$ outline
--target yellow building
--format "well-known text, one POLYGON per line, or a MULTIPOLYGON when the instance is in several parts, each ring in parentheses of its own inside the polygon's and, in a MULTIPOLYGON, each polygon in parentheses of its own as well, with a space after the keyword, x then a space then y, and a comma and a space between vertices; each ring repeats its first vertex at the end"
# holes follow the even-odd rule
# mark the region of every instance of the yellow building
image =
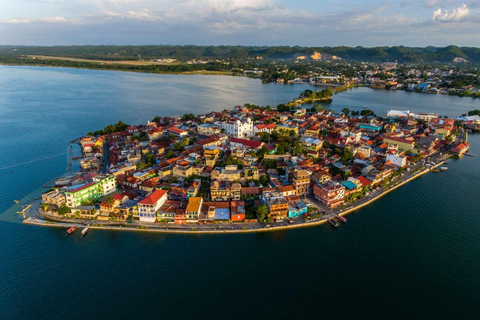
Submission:
POLYGON ((293 186, 297 191, 299 195, 306 194, 310 193, 309 192, 310 182, 310 177, 309 173, 305 170, 295 170, 292 175, 292 182, 293 186))
POLYGON ((212 167, 214 167, 218 159, 220 151, 216 148, 212 149, 205 149, 204 153, 205 161, 205 165, 212 167))
POLYGON ((414 147, 415 143, 413 140, 409 140, 402 138, 397 138, 393 137, 389 138, 385 137, 383 138, 383 142, 390 144, 394 144, 398 146, 398 149, 405 151, 412 151, 414 147))

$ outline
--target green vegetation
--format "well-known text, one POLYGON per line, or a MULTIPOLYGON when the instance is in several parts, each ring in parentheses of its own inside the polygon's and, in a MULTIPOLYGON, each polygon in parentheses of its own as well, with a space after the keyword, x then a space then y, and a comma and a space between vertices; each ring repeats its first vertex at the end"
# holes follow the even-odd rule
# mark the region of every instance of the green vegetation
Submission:
POLYGON ((136 164, 138 170, 140 170, 144 168, 152 167, 156 162, 154 155, 150 153, 147 153, 140 162, 136 164))
POLYGON ((124 131, 129 125, 121 121, 120 121, 113 125, 108 125, 102 130, 98 130, 93 132, 89 132, 88 135, 93 136, 109 134, 117 132, 124 131))
POLYGON ((474 115, 480 116, 480 110, 478 109, 476 109, 468 112, 468 116, 476 116, 474 115))
POLYGON ((63 204, 63 205, 59 207, 57 212, 59 213, 57 214, 63 215, 67 214, 71 212, 71 208, 69 207, 65 204, 63 204))
POLYGON ((268 213, 268 209, 266 205, 261 205, 256 208, 256 212, 257 218, 259 222, 264 222, 267 217, 268 213))
POLYGON ((188 113, 184 114, 181 118, 182 121, 194 120, 195 119, 195 115, 191 113, 188 113))
MULTIPOLYGON (((191 45, 177 46, 166 45, 152 46, 113 46, 109 45, 97 46, 86 45, 88 46, 55 46, 47 47, 23 46, 19 47, 11 46, 0 46, 1 61, 5 63, 15 63, 11 61, 19 60, 19 57, 27 55, 41 55, 63 57, 73 57, 89 59, 99 59, 112 61, 137 60, 141 59, 146 61, 159 58, 171 58, 180 60, 197 59, 212 59, 245 60, 260 56, 264 59, 293 59, 300 55, 311 56, 315 51, 339 56, 345 59, 364 61, 376 61, 381 62, 385 61, 412 62, 451 62, 455 57, 460 57, 472 62, 480 62, 480 48, 451 46, 443 47, 426 47, 422 48, 398 46, 389 47, 385 46, 368 48, 360 46, 354 47, 339 46, 335 47, 324 47, 274 46, 270 47, 262 46, 195 46, 191 45)), ((290 79, 290 70, 279 74, 272 73, 263 75, 266 77, 290 79)), ((204 65, 192 64, 187 67, 203 67, 204 65)), ((176 67, 170 65, 160 67, 176 67)))

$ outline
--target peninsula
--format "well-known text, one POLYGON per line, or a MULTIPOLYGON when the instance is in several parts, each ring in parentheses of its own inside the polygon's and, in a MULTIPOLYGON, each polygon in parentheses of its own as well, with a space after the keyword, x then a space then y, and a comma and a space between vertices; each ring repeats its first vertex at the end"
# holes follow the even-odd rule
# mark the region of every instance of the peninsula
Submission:
MULTIPOLYGON (((80 146, 81 155, 73 157, 66 170, 79 166, 77 171, 52 182, 37 208, 39 215, 25 219, 24 223, 73 228, 83 226, 94 228, 167 232, 253 232, 312 225, 328 221, 335 226, 347 221, 343 215, 362 207, 407 182, 444 164, 450 156, 464 156, 468 152, 467 131, 480 129, 479 109, 456 119, 438 117, 435 113, 415 113, 399 110, 390 110, 383 118, 366 109, 354 114, 345 108, 337 114, 317 106, 307 108, 286 103, 276 107, 251 105, 237 106, 232 110, 195 115, 157 117, 141 125, 130 125, 120 122, 90 133, 71 142, 80 146)), ((303 92, 299 99, 305 96, 324 97, 330 92, 326 90, 321 92, 303 92)))

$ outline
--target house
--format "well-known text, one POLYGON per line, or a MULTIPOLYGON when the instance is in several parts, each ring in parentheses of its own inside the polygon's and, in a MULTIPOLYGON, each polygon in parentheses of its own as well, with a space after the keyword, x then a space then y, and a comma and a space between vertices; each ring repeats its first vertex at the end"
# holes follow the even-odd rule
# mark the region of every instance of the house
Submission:
POLYGON ((241 199, 241 192, 242 186, 238 183, 233 183, 229 181, 223 181, 213 180, 210 185, 211 197, 212 201, 233 201, 241 199))
POLYGON ((178 212, 182 212, 183 210, 183 215, 185 218, 185 214, 186 202, 182 201, 171 200, 167 200, 159 209, 156 214, 157 218, 157 220, 161 221, 170 222, 175 222, 175 214, 178 212))
POLYGON ((469 143, 465 142, 463 142, 459 144, 451 149, 450 152, 451 152, 458 155, 458 156, 462 156, 468 151, 469 147, 469 143))
POLYGON ((206 149, 213 146, 219 146, 223 143, 218 135, 212 135, 206 139, 195 142, 195 145, 200 146, 204 149, 206 149))
POLYGON ((201 180, 199 179, 195 179, 188 188, 187 191, 187 196, 188 198, 196 196, 200 188, 201 184, 201 180))
POLYGON ((191 175, 193 174, 193 166, 189 164, 190 163, 185 161, 176 165, 173 169, 173 175, 178 177, 187 178, 191 175))
POLYGON ((263 201, 267 206, 269 212, 268 217, 274 220, 282 220, 288 216, 288 202, 284 196, 277 191, 269 191, 263 193, 262 197, 263 201))
POLYGON ((235 165, 228 165, 224 167, 217 167, 212 171, 210 176, 212 180, 220 180, 233 181, 237 181, 241 179, 242 170, 238 170, 238 167, 235 165))
POLYGON ((404 152, 399 153, 394 151, 391 151, 387 153, 386 158, 386 162, 391 162, 393 165, 404 168, 407 164, 407 160, 404 152))
POLYGON ((310 193, 309 192, 310 182, 310 175, 308 171, 295 169, 291 175, 291 178, 293 186, 297 191, 297 194, 301 195, 310 193))
POLYGON ((282 185, 277 187, 278 192, 283 196, 286 196, 297 195, 297 191, 294 187, 293 185, 282 185))
POLYGON ((410 152, 413 151, 415 145, 415 141, 413 139, 409 139, 393 137, 383 137, 383 142, 390 144, 394 144, 398 146, 398 148, 404 151, 410 152))
POLYGON ((237 138, 231 138, 230 141, 230 146, 234 148, 242 148, 257 149, 261 149, 264 145, 264 143, 260 141, 256 141, 243 139, 237 138))
POLYGON ((42 195, 43 204, 44 203, 46 203, 51 204, 59 208, 60 207, 64 204, 65 204, 65 194, 58 189, 55 189, 42 195))
POLYGON ((185 211, 186 217, 186 222, 189 223, 194 223, 198 222, 199 215, 202 207, 203 199, 202 197, 191 197, 188 201, 188 203, 185 211))
POLYGON ((272 133, 275 129, 276 125, 275 123, 272 123, 268 124, 259 124, 254 127, 254 134, 256 135, 260 133, 272 133))
POLYGON ((242 201, 231 201, 230 204, 230 218, 232 222, 244 222, 245 218, 245 203, 242 201))
POLYGON ((220 152, 221 151, 217 148, 213 148, 207 147, 204 152, 205 164, 207 166, 214 167, 218 159, 220 152))
POLYGON ((198 134, 210 136, 212 135, 216 135, 220 133, 221 128, 220 126, 206 123, 197 127, 197 130, 198 134))
POLYGON ((345 187, 339 183, 330 180, 322 184, 316 184, 314 187, 314 192, 315 198, 324 204, 331 208, 333 208, 343 204, 345 196, 345 187))
POLYGON ((151 193, 145 198, 138 203, 139 220, 143 222, 156 222, 156 213, 160 208, 168 199, 168 195, 166 190, 156 190, 151 193))
POLYGON ((179 128, 171 126, 172 127, 168 127, 167 130, 169 133, 179 137, 184 137, 188 135, 188 131, 183 130, 179 128))

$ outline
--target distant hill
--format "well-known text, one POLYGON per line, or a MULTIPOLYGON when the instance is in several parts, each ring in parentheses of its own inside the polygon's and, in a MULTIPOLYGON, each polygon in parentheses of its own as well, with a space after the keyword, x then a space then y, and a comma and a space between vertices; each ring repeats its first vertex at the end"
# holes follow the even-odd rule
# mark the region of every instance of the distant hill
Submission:
POLYGON ((74 57, 91 59, 116 60, 129 60, 163 58, 171 58, 183 60, 190 59, 227 59, 244 60, 250 58, 262 57, 264 59, 294 59, 299 56, 310 56, 315 52, 330 54, 349 60, 379 62, 389 61, 408 62, 438 62, 442 63, 451 62, 458 56, 471 62, 480 62, 480 48, 451 46, 443 47, 426 47, 422 48, 398 46, 390 47, 348 47, 344 46, 332 47, 318 47, 278 46, 274 47, 246 46, 197 46, 189 45, 183 46, 151 45, 149 46, 51 46, 47 47, 33 46, 0 46, 0 55, 43 55, 65 57, 74 57))

